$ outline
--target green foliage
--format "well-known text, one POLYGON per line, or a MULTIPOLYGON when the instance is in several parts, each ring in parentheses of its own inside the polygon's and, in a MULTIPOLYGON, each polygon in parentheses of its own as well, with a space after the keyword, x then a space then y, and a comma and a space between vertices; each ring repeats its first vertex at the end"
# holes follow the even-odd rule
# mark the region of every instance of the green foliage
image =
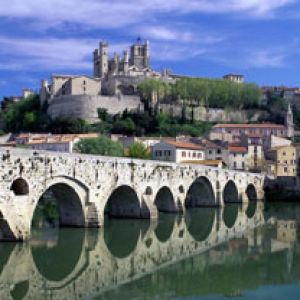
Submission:
POLYGON ((127 156, 131 158, 146 159, 150 159, 150 153, 149 149, 147 149, 142 143, 138 143, 138 142, 131 145, 128 150, 127 156))
POLYGON ((49 117, 46 112, 47 110, 47 105, 45 104, 41 108, 40 103, 39 96, 35 95, 26 98, 16 103, 7 103, 5 109, 2 113, 1 117, 3 118, 5 126, 5 131, 8 132, 18 133, 21 132, 47 132, 47 131, 58 134, 65 133, 87 133, 92 131, 94 129, 85 121, 80 119, 68 118, 64 118, 52 120, 49 117))
POLYGON ((144 80, 143 82, 138 85, 138 90, 142 99, 146 100, 150 100, 154 94, 156 95, 158 99, 162 99, 170 95, 171 93, 171 86, 168 84, 158 79, 149 78, 149 79, 144 80))
POLYGON ((85 139, 78 142, 75 146, 75 151, 85 154, 101 155, 108 156, 115 156, 120 157, 124 156, 124 152, 123 148, 121 144, 113 141, 107 137, 103 136, 102 136, 98 138, 85 139))
POLYGON ((3 113, 3 118, 5 125, 5 130, 8 132, 14 132, 14 133, 22 131, 40 131, 44 130, 47 125, 49 121, 49 117, 42 111, 40 109, 40 102, 38 96, 34 95, 20 101, 16 103, 9 103, 6 105, 6 109, 3 113))
POLYGON ((259 120, 261 122, 268 122, 280 124, 284 124, 285 119, 287 110, 287 106, 286 102, 282 97, 275 95, 270 94, 266 105, 262 107, 267 113, 267 114, 261 116, 259 120))
POLYGON ((224 80, 200 78, 182 78, 184 79, 177 80, 175 84, 168 84, 159 80, 147 79, 138 86, 138 89, 143 100, 151 101, 153 93, 158 95, 158 100, 173 101, 183 100, 186 105, 195 106, 203 105, 215 108, 221 108, 230 107, 233 109, 239 109, 258 108, 261 96, 261 92, 259 88, 256 84, 247 84, 249 83, 240 84, 224 80))
POLYGON ((160 113, 153 115, 146 111, 147 112, 139 112, 131 113, 125 112, 121 115, 109 116, 109 122, 102 122, 97 125, 97 129, 102 133, 110 132, 118 134, 122 134, 130 136, 142 136, 146 135, 163 136, 172 136, 183 135, 200 136, 206 133, 211 128, 211 124, 207 122, 189 122, 176 118, 171 118, 168 114, 160 113))
POLYGON ((93 131, 93 129, 91 125, 84 120, 80 119, 72 118, 58 118, 60 119, 51 120, 51 122, 48 126, 48 131, 57 134, 70 133, 68 134, 83 133, 88 133, 93 131))

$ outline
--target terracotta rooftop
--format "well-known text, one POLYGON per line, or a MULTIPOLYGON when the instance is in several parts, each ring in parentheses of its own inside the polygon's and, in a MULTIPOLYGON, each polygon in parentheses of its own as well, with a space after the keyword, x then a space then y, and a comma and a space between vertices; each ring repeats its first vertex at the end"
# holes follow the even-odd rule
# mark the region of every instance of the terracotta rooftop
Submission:
POLYGON ((194 164, 205 165, 205 166, 218 167, 219 165, 220 164, 225 165, 225 163, 221 160, 193 160, 189 161, 182 161, 182 163, 194 164))
POLYGON ((167 144, 170 144, 176 147, 176 148, 183 149, 199 150, 203 150, 204 148, 201 146, 190 142, 176 141, 166 141, 167 144))
POLYGON ((214 128, 255 128, 253 129, 259 128, 264 129, 262 128, 280 129, 284 129, 285 127, 284 125, 274 124, 265 123, 261 124, 218 124, 213 127, 214 128))
POLYGON ((247 147, 232 145, 231 144, 228 148, 229 152, 236 153, 248 153, 248 151, 247 147))

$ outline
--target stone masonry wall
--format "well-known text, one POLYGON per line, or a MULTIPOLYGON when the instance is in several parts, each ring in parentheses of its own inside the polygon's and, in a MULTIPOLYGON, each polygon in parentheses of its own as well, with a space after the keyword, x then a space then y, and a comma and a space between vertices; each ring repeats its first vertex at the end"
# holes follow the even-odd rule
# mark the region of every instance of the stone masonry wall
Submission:
POLYGON ((128 111, 135 110, 139 110, 143 111, 144 107, 139 97, 135 96, 106 96, 100 95, 96 96, 82 95, 76 96, 64 96, 53 98, 50 103, 48 110, 48 114, 49 114, 51 118, 66 117, 78 118, 86 120, 93 123, 99 121, 97 111, 98 108, 102 108, 107 109, 108 113, 113 114, 123 113, 122 112, 127 109, 128 111))

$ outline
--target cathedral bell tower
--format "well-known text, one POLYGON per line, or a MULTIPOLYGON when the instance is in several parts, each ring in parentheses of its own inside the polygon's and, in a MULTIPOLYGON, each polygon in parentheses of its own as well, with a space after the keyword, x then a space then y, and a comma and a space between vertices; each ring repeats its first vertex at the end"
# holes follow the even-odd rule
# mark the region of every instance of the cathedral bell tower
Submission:
POLYGON ((288 111, 286 117, 285 123, 287 130, 287 134, 288 138, 289 138, 293 139, 294 137, 294 127, 293 114, 290 103, 288 105, 288 111))

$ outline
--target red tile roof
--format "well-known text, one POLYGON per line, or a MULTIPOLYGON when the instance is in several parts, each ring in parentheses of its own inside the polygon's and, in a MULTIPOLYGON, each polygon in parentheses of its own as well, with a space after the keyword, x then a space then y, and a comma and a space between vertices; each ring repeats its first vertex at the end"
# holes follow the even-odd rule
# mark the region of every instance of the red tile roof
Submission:
POLYGON ((203 150, 204 148, 196 144, 188 142, 178 141, 168 141, 165 143, 175 146, 177 148, 185 149, 198 150, 203 150))
POLYGON ((236 153, 248 153, 248 151, 247 147, 239 146, 234 146, 232 145, 228 147, 229 152, 236 153))
POLYGON ((272 124, 265 123, 261 124, 218 124, 213 127, 214 128, 250 128, 254 129, 257 128, 261 129, 265 128, 276 129, 284 129, 285 127, 284 125, 272 124))

